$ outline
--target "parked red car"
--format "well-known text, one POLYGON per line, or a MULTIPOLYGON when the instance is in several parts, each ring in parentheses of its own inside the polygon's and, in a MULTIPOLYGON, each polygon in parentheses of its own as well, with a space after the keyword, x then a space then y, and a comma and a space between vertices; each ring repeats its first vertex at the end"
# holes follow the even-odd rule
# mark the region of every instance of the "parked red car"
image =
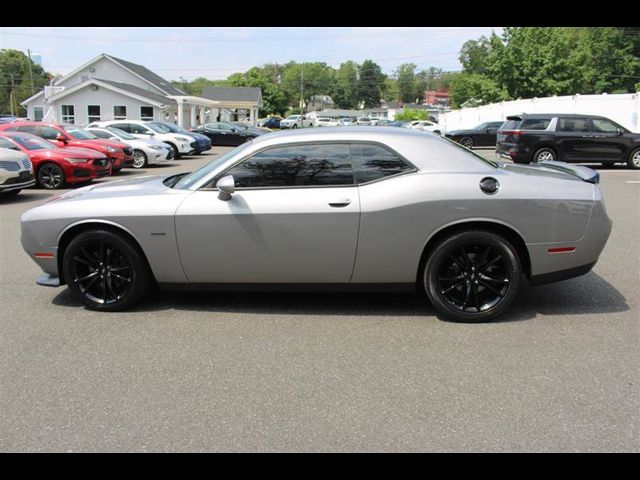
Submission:
POLYGON ((133 166, 133 149, 124 143, 110 140, 101 139, 81 128, 74 125, 68 124, 42 123, 40 122, 15 122, 7 124, 0 125, 0 131, 13 131, 29 133, 36 135, 61 147, 81 147, 93 149, 105 155, 112 162, 112 171, 117 172, 124 167, 133 166))
POLYGON ((78 147, 61 148, 42 138, 32 134, 19 132, 6 132, 0 132, 0 148, 7 148, 21 151, 27 155, 32 162, 35 176, 38 184, 43 188, 50 189, 59 189, 64 187, 68 184, 74 184, 82 182, 89 182, 94 179, 106 176, 111 173, 111 163, 109 159, 96 150, 78 147))

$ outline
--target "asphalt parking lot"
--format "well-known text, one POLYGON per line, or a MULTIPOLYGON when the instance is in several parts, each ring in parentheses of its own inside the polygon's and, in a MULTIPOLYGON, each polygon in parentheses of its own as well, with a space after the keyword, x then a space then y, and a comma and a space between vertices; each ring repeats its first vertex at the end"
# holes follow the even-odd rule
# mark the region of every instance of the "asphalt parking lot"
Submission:
MULTIPOLYGON (((620 166, 599 169, 608 211, 614 223, 610 239, 595 269, 583 277, 525 290, 511 314, 499 323, 472 325, 438 321, 432 307, 410 294, 326 294, 158 293, 130 312, 108 315, 85 310, 63 289, 48 289, 34 284, 40 270, 20 248, 20 214, 52 194, 42 190, 25 190, 15 199, 0 199, 0 235, 1 451, 578 451, 640 451, 640 173, 620 166)), ((193 170, 227 148, 214 148, 213 153, 181 159, 170 165, 145 169, 148 174, 193 170)), ((127 169, 119 177, 141 174, 127 169)))

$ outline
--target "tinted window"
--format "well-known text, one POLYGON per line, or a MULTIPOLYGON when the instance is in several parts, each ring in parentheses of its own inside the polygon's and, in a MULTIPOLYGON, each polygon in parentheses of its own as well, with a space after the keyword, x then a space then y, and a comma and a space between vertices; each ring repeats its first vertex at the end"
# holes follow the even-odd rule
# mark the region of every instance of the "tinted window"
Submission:
POLYGON ((40 126, 37 131, 36 134, 45 139, 50 140, 55 140, 58 135, 60 135, 60 132, 56 129, 52 127, 46 126, 40 126))
POLYGON ((38 129, 38 127, 34 125, 28 125, 24 126, 21 126, 17 128, 11 130, 16 130, 20 132, 23 132, 35 134, 39 134, 38 129))
POLYGON ((586 132, 590 131, 589 119, 583 118, 560 118, 559 121, 558 131, 571 132, 586 132))
POLYGON ((99 138, 106 139, 112 138, 114 135, 102 130, 98 130, 92 129, 89 131, 94 135, 99 138))
POLYGON ((530 119, 525 119, 522 124, 521 128, 528 130, 545 130, 549 126, 551 119, 547 118, 532 118, 530 119))
POLYGON ((13 140, 18 143, 24 148, 28 150, 43 150, 56 149, 56 146, 40 137, 30 134, 16 134, 12 136, 13 140))
POLYGON ((10 149, 17 150, 17 147, 10 141, 6 138, 4 137, 0 137, 0 148, 5 148, 10 149))
MULTIPOLYGON (((129 127, 129 133, 138 134, 146 134, 149 130, 145 127, 141 125, 135 124, 130 124, 129 127)), ((116 128, 120 128, 120 127, 116 125, 116 128)))
POLYGON ((375 145, 353 144, 351 148, 355 178, 357 183, 364 183, 405 172, 411 171, 414 169, 406 163, 394 153, 380 146, 375 145))
POLYGON ((517 129, 521 121, 522 120, 516 119, 518 120, 508 120, 504 122, 500 128, 502 130, 512 130, 517 129))
POLYGON ((349 145, 319 145, 304 145, 274 148, 256 154, 227 171, 225 175, 233 175, 237 187, 283 187, 333 185, 350 185, 354 183, 350 157, 349 145))
POLYGON ((115 128, 117 128, 125 132, 130 133, 131 133, 131 126, 130 124, 122 123, 118 123, 116 124, 111 124, 108 126, 115 128))
POLYGON ((619 127, 615 124, 608 120, 595 118, 592 120, 593 124, 593 130, 596 132, 601 132, 616 133, 619 127))

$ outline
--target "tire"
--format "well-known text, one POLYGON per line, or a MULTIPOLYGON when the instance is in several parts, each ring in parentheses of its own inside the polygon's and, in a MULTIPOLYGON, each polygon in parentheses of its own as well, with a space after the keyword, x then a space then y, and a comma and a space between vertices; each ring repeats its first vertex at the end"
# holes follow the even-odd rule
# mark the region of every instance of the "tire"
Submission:
POLYGON ((635 148, 637 149, 633 150, 629 156, 627 163, 628 167, 631 169, 637 170, 640 169, 640 148, 635 148))
POLYGON ((167 142, 166 143, 173 149, 174 153, 174 159, 178 159, 181 158, 181 155, 177 148, 174 144, 167 142))
POLYGON ((14 197, 18 195, 21 191, 21 189, 16 189, 18 190, 13 190, 5 192, 0 192, 0 195, 4 197, 14 197))
POLYGON ((122 167, 112 167, 112 174, 117 173, 119 173, 122 169, 122 167))
POLYGON ((537 150, 534 155, 532 159, 532 163, 538 163, 542 161, 553 161, 557 160, 557 155, 553 149, 546 147, 544 147, 537 150))
POLYGON ((148 165, 148 159, 146 154, 141 150, 134 150, 134 155, 133 153, 134 160, 132 166, 133 168, 137 169, 146 168, 148 165))
POLYGON ((130 240, 121 235, 108 230, 91 230, 80 233, 72 240, 64 252, 63 261, 63 271, 66 282, 71 293, 90 310, 103 311, 121 311, 129 308, 141 300, 147 291, 152 278, 144 254, 130 240))
POLYGON ((295 129, 297 128, 297 125, 295 124, 290 128, 295 129))
POLYGON ((66 186, 66 181, 64 173, 60 167, 53 163, 45 163, 38 169, 37 176, 37 181, 40 187, 50 190, 55 190, 63 188, 66 186))
POLYGON ((604 162, 600 162, 603 167, 610 167, 614 166, 616 162, 610 161, 607 162, 603 161, 604 162))
POLYGON ((439 130, 434 130, 433 132, 434 134, 441 135, 441 131, 439 130))
POLYGON ((473 230, 457 233, 439 242, 432 251, 426 262, 421 276, 423 291, 441 316, 452 321, 470 323, 492 321, 504 313, 511 305, 517 296, 521 284, 522 270, 517 252, 511 244, 504 238, 491 232, 482 230, 473 230))
POLYGON ((467 136, 465 136, 460 138, 459 143, 465 147, 469 149, 472 149, 474 144, 473 139, 474 138, 467 136))

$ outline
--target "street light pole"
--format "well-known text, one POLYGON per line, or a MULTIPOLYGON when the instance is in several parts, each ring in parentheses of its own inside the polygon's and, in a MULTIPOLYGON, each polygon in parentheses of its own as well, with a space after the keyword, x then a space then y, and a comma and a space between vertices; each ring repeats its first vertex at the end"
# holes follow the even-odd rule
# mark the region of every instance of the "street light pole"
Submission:
POLYGON ((35 93, 33 78, 32 69, 32 62, 29 48, 28 51, 28 55, 29 63, 28 61, 29 73, 30 76, 31 92, 33 96, 35 93))

